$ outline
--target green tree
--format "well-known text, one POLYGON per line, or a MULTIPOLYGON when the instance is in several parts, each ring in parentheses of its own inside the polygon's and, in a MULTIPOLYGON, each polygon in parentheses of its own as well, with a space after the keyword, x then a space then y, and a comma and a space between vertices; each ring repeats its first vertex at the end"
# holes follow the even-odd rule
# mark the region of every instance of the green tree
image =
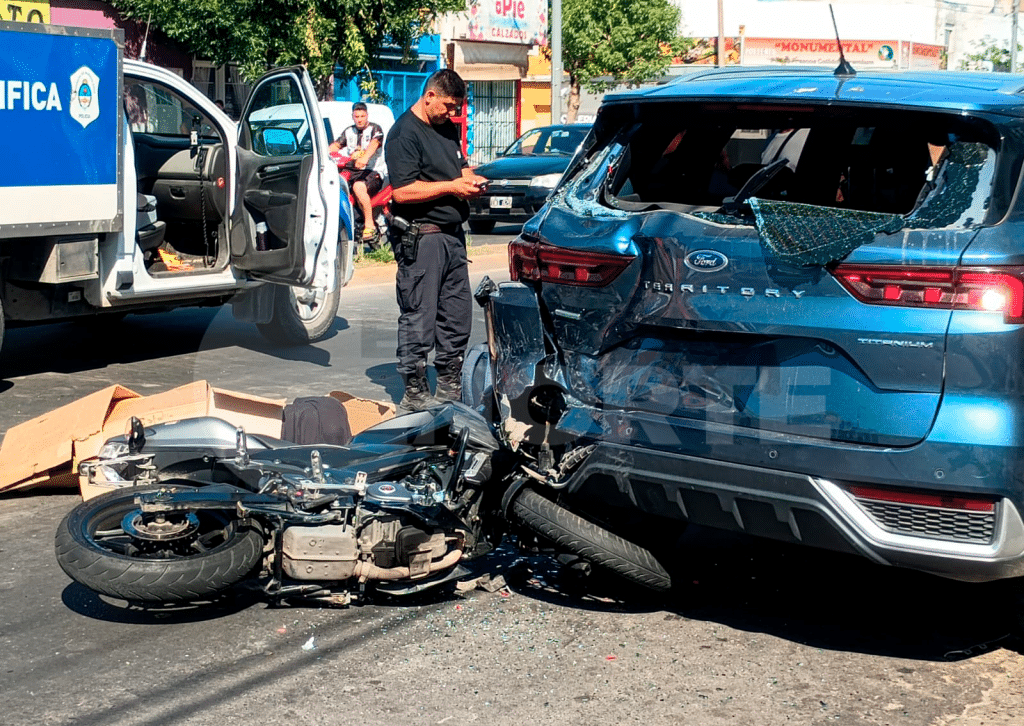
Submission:
POLYGON ((386 42, 397 45, 407 52, 422 34, 429 33, 434 20, 445 12, 464 9, 464 0, 112 0, 112 4, 127 18, 150 23, 190 52, 219 64, 237 62, 248 79, 256 78, 270 66, 300 64, 306 65, 322 99, 331 96, 331 79, 336 63, 342 68, 341 75, 347 79, 369 67, 386 42))
MULTIPOLYGON (((992 37, 986 36, 983 40, 971 42, 977 52, 967 55, 966 59, 961 60, 959 64, 959 70, 976 70, 987 67, 990 62, 992 71, 1003 72, 1010 72, 1011 55, 1009 45, 1003 46, 996 43, 992 37)), ((1022 46, 1018 43, 1018 68, 1020 64, 1020 53, 1022 46)))
POLYGON ((678 37, 680 10, 668 0, 562 0, 563 66, 570 79, 570 95, 567 107, 567 121, 575 121, 579 106, 581 86, 599 94, 620 83, 636 85, 661 75, 671 63, 672 56, 682 54, 689 41, 678 37))

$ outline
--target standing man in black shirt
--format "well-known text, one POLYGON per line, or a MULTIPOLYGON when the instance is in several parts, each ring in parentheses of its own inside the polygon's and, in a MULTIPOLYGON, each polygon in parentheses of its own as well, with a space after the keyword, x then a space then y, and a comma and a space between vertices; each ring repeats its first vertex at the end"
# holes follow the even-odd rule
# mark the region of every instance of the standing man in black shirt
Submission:
POLYGON ((458 129, 450 120, 461 109, 466 90, 464 81, 453 70, 443 69, 429 76, 421 98, 395 122, 388 135, 385 152, 393 190, 391 239, 398 263, 396 290, 400 312, 398 332, 398 368, 406 388, 400 406, 408 410, 421 410, 443 400, 461 400, 461 368, 470 333, 472 305, 463 222, 468 218, 469 208, 466 200, 480 194, 487 180, 471 171, 463 154, 458 129), (434 363, 437 370, 437 398, 432 397, 426 375, 427 356, 436 345, 434 363))

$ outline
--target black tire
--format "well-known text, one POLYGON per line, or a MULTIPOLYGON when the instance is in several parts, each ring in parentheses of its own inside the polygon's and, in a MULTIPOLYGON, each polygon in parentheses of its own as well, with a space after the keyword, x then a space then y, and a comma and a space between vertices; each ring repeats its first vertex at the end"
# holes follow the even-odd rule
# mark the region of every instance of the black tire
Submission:
POLYGON ((529 488, 522 490, 512 502, 512 514, 529 528, 553 543, 557 547, 577 555, 594 564, 610 570, 626 580, 651 590, 661 592, 669 590, 671 586, 671 577, 650 552, 576 515, 529 488))
POLYGON ((496 224, 496 220, 470 220, 468 224, 471 232, 478 234, 488 234, 492 232, 496 224))
MULTIPOLYGON (((335 265, 336 289, 331 293, 305 288, 282 285, 274 285, 273 317, 270 322, 257 324, 257 328, 266 339, 274 344, 290 346, 305 345, 322 339, 332 328, 340 306, 342 279, 341 256, 348 248, 344 239, 340 239, 339 250, 335 265)), ((347 233, 343 229, 339 234, 339 239, 343 234, 347 239, 347 233)))
MULTIPOLYGON (((0 300, 0 350, 2 350, 3 341, 5 330, 4 310, 3 309, 2 300, 0 300)), ((0 289, 2 289, 2 280, 0 280, 0 289)))
POLYGON ((125 489, 105 494, 78 505, 61 522, 55 537, 56 556, 61 568, 75 581, 98 593, 130 601, 171 603, 206 600, 244 579, 261 560, 264 539, 259 531, 243 526, 227 511, 196 512, 199 525, 190 542, 177 542, 197 554, 166 551, 143 554, 135 549, 131 538, 122 528, 123 519, 137 509, 133 499, 141 492, 154 491, 155 487, 125 489))

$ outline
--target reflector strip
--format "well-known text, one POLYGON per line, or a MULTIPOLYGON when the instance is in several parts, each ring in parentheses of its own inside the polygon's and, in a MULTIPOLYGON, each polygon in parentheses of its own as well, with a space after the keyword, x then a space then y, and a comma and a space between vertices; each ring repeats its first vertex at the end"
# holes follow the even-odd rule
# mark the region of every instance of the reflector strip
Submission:
POLYGON ((993 512, 995 508, 995 502, 988 498, 979 498, 957 495, 935 494, 885 489, 860 485, 851 485, 847 488, 853 496, 859 499, 890 502, 902 504, 968 511, 993 512))

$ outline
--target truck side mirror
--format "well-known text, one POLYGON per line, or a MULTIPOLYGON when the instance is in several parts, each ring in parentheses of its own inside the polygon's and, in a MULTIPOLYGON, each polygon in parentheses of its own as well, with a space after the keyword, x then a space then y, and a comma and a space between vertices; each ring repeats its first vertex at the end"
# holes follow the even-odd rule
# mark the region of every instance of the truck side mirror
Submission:
POLYGON ((256 148, 264 148, 266 156, 287 156, 296 154, 298 150, 298 142, 296 134, 291 129, 266 127, 257 131, 256 148))

